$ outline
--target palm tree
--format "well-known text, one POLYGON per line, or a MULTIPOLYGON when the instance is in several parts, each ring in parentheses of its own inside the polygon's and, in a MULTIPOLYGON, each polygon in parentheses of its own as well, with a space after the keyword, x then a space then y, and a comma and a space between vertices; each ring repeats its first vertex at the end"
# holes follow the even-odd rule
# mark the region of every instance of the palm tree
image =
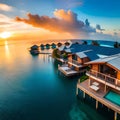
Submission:
POLYGON ((83 45, 87 45, 88 44, 86 40, 85 42, 84 40, 83 45))
POLYGON ((55 58, 60 58, 60 55, 58 54, 59 50, 56 48, 55 48, 52 53, 52 57, 55 58))
POLYGON ((95 46, 100 46, 100 44, 96 41, 92 41, 92 43, 91 44, 95 46))
POLYGON ((116 42, 114 44, 114 48, 120 48, 120 43, 116 42))

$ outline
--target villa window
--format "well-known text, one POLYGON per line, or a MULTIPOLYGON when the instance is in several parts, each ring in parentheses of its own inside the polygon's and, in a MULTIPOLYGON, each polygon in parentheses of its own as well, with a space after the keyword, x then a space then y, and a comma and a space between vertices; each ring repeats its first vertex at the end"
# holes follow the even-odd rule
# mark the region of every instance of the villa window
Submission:
POLYGON ((103 73, 107 75, 111 75, 109 76, 116 78, 117 77, 117 73, 116 70, 115 70, 112 68, 106 65, 99 65, 99 72, 103 73))
POLYGON ((77 61, 77 56, 76 55, 72 55, 72 59, 77 61))

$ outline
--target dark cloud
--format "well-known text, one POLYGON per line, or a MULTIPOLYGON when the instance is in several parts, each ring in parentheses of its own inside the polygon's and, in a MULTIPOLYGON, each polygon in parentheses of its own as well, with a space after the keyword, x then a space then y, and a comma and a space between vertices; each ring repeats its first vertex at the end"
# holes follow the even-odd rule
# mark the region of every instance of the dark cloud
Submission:
POLYGON ((90 24, 87 18, 85 21, 85 25, 88 26, 90 26, 90 24))
POLYGON ((96 32, 96 29, 90 26, 90 23, 88 19, 86 19, 85 22, 85 26, 83 27, 83 31, 85 31, 87 33, 96 32))
POLYGON ((96 29, 101 31, 101 32, 105 30, 106 29, 102 29, 100 25, 98 23, 96 26, 96 29))
POLYGON ((16 21, 21 22, 23 22, 31 25, 35 27, 43 28, 51 31, 58 32, 66 32, 71 33, 75 34, 73 33, 83 32, 85 33, 96 32, 94 28, 91 27, 89 21, 88 23, 88 18, 85 23, 77 18, 77 14, 69 10, 67 11, 65 11, 62 9, 58 10, 57 9, 54 13, 55 17, 52 18, 47 16, 32 15, 31 13, 27 14, 28 18, 29 19, 19 18, 21 17, 16 17, 16 21))

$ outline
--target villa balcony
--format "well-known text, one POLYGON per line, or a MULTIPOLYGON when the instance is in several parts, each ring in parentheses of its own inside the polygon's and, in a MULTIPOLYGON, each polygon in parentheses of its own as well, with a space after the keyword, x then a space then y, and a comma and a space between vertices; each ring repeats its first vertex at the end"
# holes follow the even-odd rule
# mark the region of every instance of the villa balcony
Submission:
POLYGON ((109 75, 105 74, 92 70, 89 71, 87 71, 86 74, 93 79, 98 81, 104 84, 105 84, 110 87, 114 88, 118 90, 120 90, 120 80, 116 79, 118 78, 112 77, 109 75))
POLYGON ((82 64, 79 62, 75 60, 68 60, 68 63, 76 67, 82 67, 82 64))

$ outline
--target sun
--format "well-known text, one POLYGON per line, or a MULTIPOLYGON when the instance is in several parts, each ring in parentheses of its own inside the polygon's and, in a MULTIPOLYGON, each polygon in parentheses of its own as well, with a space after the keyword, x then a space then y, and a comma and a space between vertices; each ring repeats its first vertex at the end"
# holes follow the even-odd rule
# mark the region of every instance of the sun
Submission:
POLYGON ((6 39, 4 38, 9 38, 11 35, 11 33, 9 32, 2 32, 0 35, 0 37, 6 39))

